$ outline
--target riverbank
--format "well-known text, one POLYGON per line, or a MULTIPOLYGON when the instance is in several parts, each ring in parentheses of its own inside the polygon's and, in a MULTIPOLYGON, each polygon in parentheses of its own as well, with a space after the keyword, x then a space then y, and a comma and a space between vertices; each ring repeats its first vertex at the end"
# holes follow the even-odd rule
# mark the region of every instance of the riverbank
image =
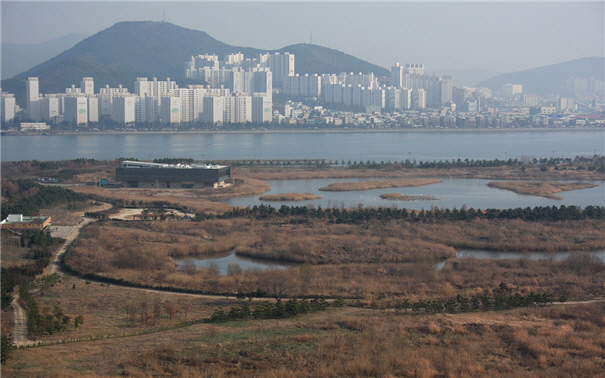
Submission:
POLYGON ((605 131, 605 127, 587 127, 559 127, 533 128, 529 127, 519 128, 396 128, 381 129, 377 128, 370 129, 356 128, 330 129, 289 129, 285 128, 273 129, 221 130, 145 130, 140 131, 136 130, 110 131, 56 131, 34 132, 4 131, 1 135, 14 136, 38 136, 42 135, 47 136, 72 135, 151 135, 158 134, 162 135, 181 134, 247 134, 294 133, 479 133, 532 131, 539 132, 566 131, 605 131))

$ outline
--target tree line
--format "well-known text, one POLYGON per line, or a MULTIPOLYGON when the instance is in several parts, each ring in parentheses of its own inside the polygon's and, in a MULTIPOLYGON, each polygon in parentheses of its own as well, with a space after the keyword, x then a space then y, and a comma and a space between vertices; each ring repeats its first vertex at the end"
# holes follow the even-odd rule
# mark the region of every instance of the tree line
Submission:
POLYGON ((1 208, 1 215, 3 220, 10 214, 25 214, 25 215, 38 213, 40 208, 49 207, 54 205, 77 201, 84 201, 87 197, 82 194, 76 193, 69 189, 53 186, 41 185, 30 180, 18 179, 20 180, 2 180, 2 192, 3 202, 1 208))
POLYGON ((299 223, 314 219, 326 220, 330 223, 347 224, 373 220, 400 220, 434 222, 439 221, 471 221, 477 219, 495 220, 500 219, 519 219, 527 221, 557 221, 599 219, 605 219, 605 206, 595 206, 591 205, 584 208, 577 206, 543 206, 508 209, 500 209, 490 208, 485 210, 472 208, 468 209, 464 206, 460 209, 446 209, 434 207, 428 210, 423 209, 419 211, 402 208, 383 207, 373 208, 375 207, 347 209, 335 207, 329 208, 283 205, 278 209, 268 205, 263 204, 253 206, 234 208, 219 215, 203 213, 197 213, 193 219, 197 221, 208 219, 228 219, 242 217, 246 217, 258 219, 277 218, 287 218, 292 223, 299 223))
POLYGON ((44 269, 49 265, 53 250, 62 242, 62 239, 52 237, 48 231, 44 230, 24 230, 20 236, 19 243, 22 247, 29 248, 25 254, 24 258, 33 261, 30 263, 18 266, 4 267, 1 268, 1 306, 2 310, 9 310, 13 299, 12 294, 15 286, 24 286, 38 275, 42 274, 44 269))
POLYGON ((299 300, 296 298, 292 298, 285 302, 279 301, 274 303, 268 302, 262 302, 258 304, 252 309, 246 304, 231 307, 228 311, 221 310, 215 310, 207 322, 217 322, 234 320, 259 319, 265 319, 288 318, 308 313, 322 311, 334 307, 344 307, 345 301, 341 298, 335 300, 329 303, 324 297, 320 297, 309 300, 299 300))
MULTIPOLYGON (((461 312, 501 310, 550 304, 554 302, 555 298, 553 294, 545 293, 531 293, 527 295, 523 295, 519 293, 509 294, 502 292, 498 292, 492 295, 487 294, 475 295, 469 298, 459 294, 454 298, 447 300, 421 300, 411 303, 406 299, 393 306, 398 311, 407 311, 433 313, 446 312, 450 313, 461 312)), ((562 295, 558 299, 559 302, 567 302, 566 296, 562 295)))

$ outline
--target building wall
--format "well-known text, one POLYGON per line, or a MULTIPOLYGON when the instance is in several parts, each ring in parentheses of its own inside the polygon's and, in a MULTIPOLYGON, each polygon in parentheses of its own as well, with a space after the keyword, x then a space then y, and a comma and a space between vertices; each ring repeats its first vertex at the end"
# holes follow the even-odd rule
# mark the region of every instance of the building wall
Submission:
POLYGON ((179 168, 121 168, 116 168, 116 180, 122 182, 122 186, 132 186, 131 184, 136 182, 138 187, 155 187, 156 180, 159 188, 182 188, 182 183, 186 183, 197 184, 197 186, 212 186, 218 183, 223 182, 231 177, 230 167, 223 167, 214 169, 194 168, 189 169, 179 168))

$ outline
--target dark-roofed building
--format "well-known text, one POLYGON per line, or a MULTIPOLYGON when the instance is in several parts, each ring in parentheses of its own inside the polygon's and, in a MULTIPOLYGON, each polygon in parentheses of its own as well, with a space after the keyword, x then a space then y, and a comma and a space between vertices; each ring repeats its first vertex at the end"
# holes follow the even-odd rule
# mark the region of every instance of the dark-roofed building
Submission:
POLYGON ((227 180, 231 179, 231 172, 229 166, 202 164, 163 164, 147 162, 131 161, 123 161, 122 166, 116 169, 116 180, 122 182, 122 187, 137 188, 177 188, 198 189, 211 187, 216 188, 225 186, 227 180))

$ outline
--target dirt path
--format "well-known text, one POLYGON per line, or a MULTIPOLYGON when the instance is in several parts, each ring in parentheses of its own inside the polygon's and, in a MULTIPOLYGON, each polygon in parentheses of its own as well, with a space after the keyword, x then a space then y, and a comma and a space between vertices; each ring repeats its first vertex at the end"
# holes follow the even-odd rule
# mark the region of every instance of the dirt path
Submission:
MULTIPOLYGON (((67 248, 79 234, 80 229, 85 225, 95 220, 94 219, 88 218, 83 218, 77 225, 72 227, 71 230, 61 227, 61 229, 56 228, 55 231, 61 234, 59 235, 52 235, 63 237, 65 241, 59 250, 58 250, 50 264, 44 270, 42 274, 43 275, 51 274, 59 271, 59 262, 61 257, 65 252, 67 248)), ((25 311, 19 303, 19 295, 18 294, 14 296, 12 303, 14 315, 14 328, 12 333, 13 343, 17 346, 33 344, 35 342, 27 339, 27 319, 25 311)), ((111 208, 111 204, 103 204, 103 209, 111 208)), ((79 215, 83 216, 83 213, 79 215)))
POLYGON ((27 323, 25 311, 21 306, 18 300, 20 295, 15 295, 12 304, 14 311, 14 319, 15 325, 12 334, 13 341, 16 346, 19 346, 32 344, 35 343, 27 338, 27 323))
POLYGON ((48 267, 44 270, 43 275, 51 274, 59 271, 59 262, 61 257, 65 252, 67 248, 79 234, 80 229, 84 226, 94 221, 94 219, 90 218, 84 218, 78 225, 74 226, 65 239, 64 243, 55 255, 48 267))

